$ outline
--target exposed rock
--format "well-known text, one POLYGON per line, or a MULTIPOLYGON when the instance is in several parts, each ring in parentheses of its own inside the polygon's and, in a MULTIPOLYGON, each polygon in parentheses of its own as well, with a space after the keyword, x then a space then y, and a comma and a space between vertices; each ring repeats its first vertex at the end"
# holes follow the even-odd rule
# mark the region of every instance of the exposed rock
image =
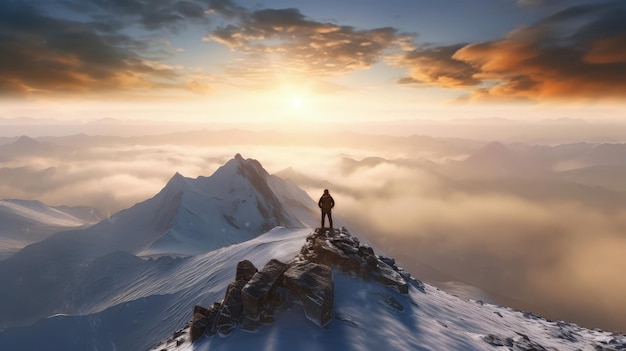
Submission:
POLYGON ((190 337, 192 342, 203 336, 206 327, 208 323, 206 319, 206 315, 208 314, 208 310, 201 306, 196 305, 194 308, 193 317, 191 324, 190 333, 190 337))
POLYGON ((402 293, 408 293, 408 282, 410 278, 410 274, 406 273, 395 265, 395 260, 390 258, 376 256, 372 248, 360 243, 358 239, 350 236, 345 229, 333 230, 333 235, 327 236, 328 234, 321 235, 319 230, 308 237, 306 242, 301 251, 301 257, 306 260, 317 263, 337 268, 344 272, 356 274, 364 278, 371 278, 383 284, 396 289, 402 293))
POLYGON ((250 280, 245 285, 242 290, 243 308, 247 317, 254 320, 258 320, 263 306, 270 301, 272 288, 274 287, 283 273, 289 266, 286 264, 272 258, 260 271, 256 272, 250 280))
POLYGON ((530 340, 530 339, 527 335, 520 333, 515 333, 519 335, 514 338, 510 337, 505 338, 501 336, 490 334, 483 337, 484 341, 493 346, 501 346, 508 347, 512 351, 546 351, 546 348, 539 344, 530 340))
POLYGON ((334 266, 345 272, 359 272, 361 267, 361 261, 358 255, 351 253, 346 254, 343 250, 332 244, 329 240, 324 237, 316 236, 312 235, 307 238, 307 243, 311 245, 305 245, 302 253, 306 259, 312 262, 329 266, 334 266))
POLYGON ((383 262, 379 261, 377 266, 377 270, 374 270, 370 273, 373 279, 385 285, 396 288, 400 293, 407 294, 408 292, 408 284, 401 275, 392 268, 383 262))
MULTIPOLYGON (((423 293, 426 293, 425 286, 421 281, 415 278, 410 278, 410 282, 412 282, 412 285, 416 287, 417 289, 423 293)), ((439 290, 438 288, 437 290, 439 290)))
POLYGON ((540 316, 532 312, 523 312, 523 316, 526 318, 536 320, 542 320, 544 319, 540 316))
POLYGON ((512 350, 517 351, 546 351, 546 348, 539 344, 530 340, 529 336, 519 333, 518 334, 522 337, 514 339, 513 347, 512 350))
POLYGON ((320 326, 326 325, 332 319, 332 311, 334 300, 334 286, 331 269, 327 266, 322 265, 307 261, 302 261, 292 265, 287 269, 283 275, 283 284, 296 299, 301 302, 308 317, 320 326))
POLYGON ((612 339, 608 342, 599 342, 602 344, 596 344, 594 345, 594 349, 598 351, 617 351, 626 350, 626 342, 622 341, 623 342, 620 342, 614 339, 612 339))
POLYGON ((365 257, 370 256, 375 257, 375 254, 373 250, 370 246, 364 245, 360 245, 358 249, 359 250, 359 254, 361 257, 365 257))
POLYGON ((574 331, 574 329, 570 323, 560 321, 555 324, 560 328, 554 332, 553 335, 558 338, 572 342, 577 342, 580 335, 574 331))
POLYGON ((386 264, 392 267, 393 267, 397 264, 396 263, 395 259, 383 256, 379 256, 379 259, 386 264))
POLYGON ((490 334, 487 335, 483 337, 483 341, 493 346, 502 346, 511 347, 513 344, 513 339, 511 338, 504 338, 496 335, 490 334))
POLYGON ((211 319, 211 310, 197 305, 194 308, 193 319, 190 326, 190 338, 192 342, 198 339, 204 335, 206 330, 211 328, 213 324, 215 317, 215 312, 211 319))
POLYGON ((404 280, 408 282, 409 281, 411 277, 410 273, 401 268, 398 268, 397 271, 404 280))
MULTIPOLYGON (((345 228, 338 229, 318 228, 308 237, 298 256, 288 264, 272 259, 259 271, 248 259, 238 263, 235 280, 229 285, 223 301, 215 304, 209 309, 198 306, 194 309, 194 316, 190 326, 190 335, 192 342, 205 335, 229 335, 238 324, 245 331, 255 331, 263 324, 273 322, 277 311, 294 303, 301 303, 308 318, 318 325, 323 327, 331 321, 334 301, 334 285, 331 274, 333 268, 379 282, 404 294, 408 293, 408 281, 425 293, 423 284, 411 277, 409 273, 397 267, 394 259, 376 255, 371 247, 360 243, 356 237, 352 237, 345 228)), ((401 313, 405 308, 396 298, 383 294, 382 302, 390 309, 401 313)))
POLYGON ((244 280, 231 282, 228 287, 226 294, 214 324, 214 330, 224 336, 229 335, 239 322, 242 315, 243 308, 242 295, 242 289, 246 283, 244 280))
POLYGON ((239 262, 237 266, 236 277, 237 282, 242 280, 248 282, 254 275, 254 274, 258 272, 258 270, 250 261, 246 260, 239 262))
POLYGON ((204 332, 205 335, 210 336, 214 335, 216 332, 215 327, 216 321, 220 311, 222 304, 223 303, 215 302, 213 306, 209 309, 209 313, 207 316, 209 323, 204 332))

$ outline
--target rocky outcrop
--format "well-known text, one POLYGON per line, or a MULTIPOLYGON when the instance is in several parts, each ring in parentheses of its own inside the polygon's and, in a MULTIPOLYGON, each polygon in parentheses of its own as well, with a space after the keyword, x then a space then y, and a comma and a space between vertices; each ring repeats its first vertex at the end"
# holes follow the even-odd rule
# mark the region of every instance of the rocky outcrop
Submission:
POLYGON ((262 324, 273 322, 276 312, 296 304, 301 304, 308 318, 319 326, 324 326, 331 321, 334 301, 334 283, 332 277, 333 269, 376 281, 402 293, 408 293, 410 275, 395 264, 395 260, 375 254, 372 248, 359 242, 356 237, 352 237, 346 229, 318 229, 308 236, 300 252, 292 261, 285 263, 272 259, 260 271, 248 260, 238 262, 235 280, 229 284, 223 301, 214 303, 210 308, 195 306, 190 327, 190 337, 193 342, 203 336, 211 336, 217 333, 223 336, 229 335, 239 324, 243 330, 250 331, 258 329, 262 324))
POLYGON ((295 299, 301 303, 307 316, 321 326, 325 325, 332 320, 332 311, 334 300, 334 284, 332 278, 332 272, 330 267, 307 261, 302 261, 298 260, 287 269, 283 275, 283 284, 295 299))
POLYGON ((338 230, 318 229, 306 239, 307 240, 301 251, 300 255, 304 260, 336 268, 344 272, 358 275, 366 279, 371 279, 395 289, 401 293, 408 293, 408 282, 410 278, 410 274, 397 266, 392 258, 375 255, 372 248, 359 242, 358 238, 351 236, 345 228, 338 230))
POLYGON ((258 320, 263 308, 270 302, 279 280, 289 265, 274 259, 272 259, 246 283, 242 291, 243 304, 246 317, 253 320, 258 320))

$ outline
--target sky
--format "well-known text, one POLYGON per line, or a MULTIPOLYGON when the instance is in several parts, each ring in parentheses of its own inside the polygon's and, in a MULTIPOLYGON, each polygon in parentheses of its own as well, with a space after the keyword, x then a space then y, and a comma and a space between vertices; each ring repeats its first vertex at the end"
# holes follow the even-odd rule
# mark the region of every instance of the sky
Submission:
MULTIPOLYGON (((430 265, 469 283, 522 300, 533 300, 555 309, 553 316, 614 330, 626 330, 623 276, 626 218, 623 208, 623 151, 589 162, 603 148, 579 142, 626 142, 626 0, 388 0, 384 1, 110 0, 0 0, 0 198, 37 199, 52 205, 98 206, 107 216, 156 194, 176 171, 190 177, 207 176, 237 152, 262 162, 273 173, 290 167, 310 177, 299 182, 314 198, 330 179, 340 213, 405 263, 430 265), (535 144, 563 145, 557 162, 529 181, 525 169, 496 180, 479 164, 457 169, 453 166, 491 140, 526 143, 531 151, 535 144), (220 133, 187 137, 140 140, 76 136, 37 145, 28 140, 19 147, 9 145, 21 134, 37 137, 77 134, 134 136, 195 129, 200 126, 220 133), (299 134, 253 133, 230 137, 221 128, 301 130, 299 134), (413 134, 457 138, 440 150, 428 151, 442 139, 413 144, 413 134), (333 137, 318 132, 330 124, 338 131, 396 135, 371 139, 344 132, 333 137), (366 157, 383 157, 386 162, 367 164, 366 157), (580 158, 569 159, 581 148, 585 151, 580 158), (447 174, 432 171, 438 163, 447 174), (363 164, 346 162, 346 157, 363 164)), ((546 160, 541 153, 532 155, 538 163, 546 160)))
POLYGON ((471 117, 542 118, 546 117, 623 119, 626 93, 626 2, 619 0, 466 0, 312 1, 174 0, 7 0, 0 3, 0 118, 18 118, 86 120, 101 118, 172 120, 218 123, 228 122, 293 124, 313 122, 357 122, 365 120, 448 119, 471 117), (599 116, 595 112, 600 107, 609 111, 599 116))

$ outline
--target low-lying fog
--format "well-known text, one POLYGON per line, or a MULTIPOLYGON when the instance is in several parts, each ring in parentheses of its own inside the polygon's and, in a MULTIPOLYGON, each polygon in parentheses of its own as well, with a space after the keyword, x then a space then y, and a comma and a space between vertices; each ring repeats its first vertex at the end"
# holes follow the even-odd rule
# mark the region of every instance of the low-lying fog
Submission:
POLYGON ((388 254, 395 257, 418 278, 433 281, 457 280, 482 288, 503 303, 521 309, 535 311, 551 319, 570 320, 589 327, 626 331, 626 283, 623 278, 626 261, 626 156, 626 144, 575 143, 547 146, 535 146, 519 143, 494 143, 423 137, 378 137, 344 133, 297 134, 293 133, 229 131, 205 132, 127 138, 78 136, 70 137, 5 139, 0 149, 0 198, 36 199, 51 205, 78 205, 95 207, 105 213, 111 214, 155 195, 175 172, 191 177, 208 176, 237 153, 259 160, 269 172, 294 180, 316 200, 324 188, 329 188, 337 203, 334 214, 338 220, 369 239, 388 254))

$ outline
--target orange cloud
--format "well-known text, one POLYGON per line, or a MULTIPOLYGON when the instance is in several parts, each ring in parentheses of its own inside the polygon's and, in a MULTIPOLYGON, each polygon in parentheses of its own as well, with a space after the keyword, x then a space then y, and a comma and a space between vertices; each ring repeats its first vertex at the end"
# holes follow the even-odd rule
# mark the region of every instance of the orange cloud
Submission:
POLYGON ((623 20, 626 15, 626 3, 619 1, 608 1, 603 3, 573 6, 553 15, 533 25, 515 30, 501 40, 457 46, 419 48, 397 60, 396 65, 409 68, 409 76, 403 79, 402 83, 422 83, 450 88, 470 89, 469 99, 491 99, 512 100, 517 99, 537 101, 570 99, 587 100, 622 100, 626 93, 626 27, 623 20))
POLYGON ((626 33, 625 33, 608 38, 600 39, 592 43, 591 48, 588 53, 584 57, 585 61, 591 64, 622 64, 626 63, 626 33))
POLYGON ((526 42, 513 39, 508 39, 500 41, 466 46, 455 53, 452 58, 474 65, 478 72, 473 76, 485 82, 492 81, 496 83, 488 87, 475 90, 472 94, 471 98, 492 98, 501 99, 520 98, 537 101, 553 99, 575 98, 589 100, 622 98, 626 93, 626 61, 616 64, 607 61, 614 60, 616 56, 602 56, 604 62, 600 62, 600 55, 590 56, 596 59, 593 63, 575 48, 562 47, 548 48, 544 47, 541 42, 526 42))

